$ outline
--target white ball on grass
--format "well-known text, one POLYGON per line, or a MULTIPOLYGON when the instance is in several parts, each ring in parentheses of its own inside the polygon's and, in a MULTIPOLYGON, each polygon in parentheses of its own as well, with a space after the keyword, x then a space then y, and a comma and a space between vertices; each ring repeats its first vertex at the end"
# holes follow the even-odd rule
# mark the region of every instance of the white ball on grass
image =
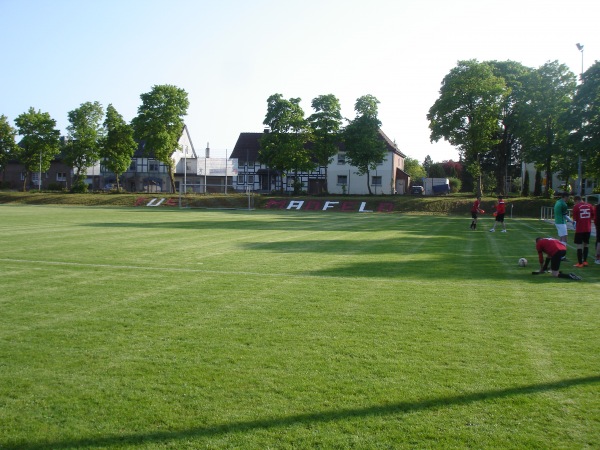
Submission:
POLYGON ((524 267, 527 266, 528 262, 526 258, 520 258, 518 262, 518 264, 520 267, 524 267))

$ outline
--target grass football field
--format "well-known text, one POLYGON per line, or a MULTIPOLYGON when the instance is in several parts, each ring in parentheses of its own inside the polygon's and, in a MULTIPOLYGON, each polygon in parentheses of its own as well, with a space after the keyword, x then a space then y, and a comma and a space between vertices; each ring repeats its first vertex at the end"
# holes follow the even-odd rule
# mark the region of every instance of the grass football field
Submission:
POLYGON ((508 233, 488 233, 492 218, 484 214, 477 232, 469 231, 469 216, 281 211, 229 211, 0 205, 0 449, 200 448, 281 449, 487 448, 520 449, 599 448, 600 425, 600 266, 594 265, 574 270, 575 253, 570 232, 569 262, 560 269, 583 276, 580 282, 530 274, 538 268, 534 237, 555 235, 554 226, 535 219, 507 219, 508 233), (520 256, 530 260, 526 269, 516 265, 520 256))

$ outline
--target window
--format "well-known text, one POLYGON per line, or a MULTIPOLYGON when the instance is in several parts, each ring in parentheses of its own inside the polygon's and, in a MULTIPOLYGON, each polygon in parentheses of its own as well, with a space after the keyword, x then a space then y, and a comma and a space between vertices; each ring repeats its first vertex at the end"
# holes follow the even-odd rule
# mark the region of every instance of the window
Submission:
POLYGON ((382 177, 380 176, 372 176, 372 183, 370 183, 374 186, 381 186, 382 184, 382 177))
POLYGON ((338 175, 337 178, 337 185, 347 185, 347 176, 345 175, 338 175))
POLYGON ((58 181, 63 182, 67 180, 66 173, 61 172, 57 172, 56 177, 56 181, 58 181))
POLYGON ((137 165, 135 160, 132 160, 130 165, 129 170, 134 172, 136 171, 136 167, 137 165))
POLYGON ((157 161, 149 161, 149 172, 158 172, 159 170, 159 162, 157 161))
POLYGON ((339 165, 343 165, 346 164, 346 154, 343 152, 339 152, 338 155, 338 163, 339 165))
POLYGON ((248 184, 253 184, 254 182, 254 175, 252 174, 244 175, 246 174, 239 174, 237 177, 237 183, 238 185, 242 185, 246 184, 246 178, 248 184))

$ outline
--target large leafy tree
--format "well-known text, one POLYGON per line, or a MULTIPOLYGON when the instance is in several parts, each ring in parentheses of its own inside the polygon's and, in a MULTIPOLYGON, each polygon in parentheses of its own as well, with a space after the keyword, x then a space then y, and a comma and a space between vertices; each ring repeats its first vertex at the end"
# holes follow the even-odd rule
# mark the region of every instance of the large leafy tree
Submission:
POLYGON ((16 140, 16 130, 10 125, 6 116, 2 115, 0 117, 0 169, 4 170, 9 160, 16 156, 17 149, 16 140))
POLYGON ((418 161, 417 159, 409 157, 404 158, 404 171, 410 176, 413 182, 418 181, 427 176, 425 170, 418 161))
POLYGON ((433 161, 430 155, 426 155, 422 165, 426 173, 426 176, 428 176, 430 167, 433 165, 433 161))
POLYGON ((339 145, 341 137, 342 122, 341 107, 338 99, 332 94, 318 96, 313 99, 311 105, 315 112, 308 119, 309 123, 312 129, 313 150, 313 154, 320 166, 325 167, 325 178, 327 181, 327 167, 333 160, 339 149, 339 145))
MULTIPOLYGON (((307 144, 311 138, 310 128, 300 104, 301 98, 284 99, 281 94, 272 94, 267 101, 267 112, 263 124, 270 128, 270 132, 265 134, 261 139, 259 155, 259 161, 284 174, 295 173, 314 170, 317 165, 307 144)), ((294 187, 295 192, 301 188, 296 176, 294 187)))
POLYGON ((552 186, 552 175, 557 170, 567 174, 570 170, 566 165, 559 165, 560 156, 564 154, 568 146, 569 125, 567 120, 568 114, 576 88, 576 76, 563 64, 553 61, 545 64, 536 70, 531 71, 526 77, 523 84, 522 98, 517 107, 520 122, 528 126, 519 128, 518 134, 523 146, 523 152, 526 159, 543 165, 547 178, 545 195, 549 195, 549 190, 552 186))
POLYGON ((578 86, 576 94, 573 101, 570 118, 571 127, 574 131, 572 138, 577 154, 581 156, 585 162, 585 173, 589 176, 595 178, 600 178, 600 62, 596 61, 582 76, 582 83, 578 86))
POLYGON ((518 62, 510 61, 490 61, 489 64, 495 76, 502 78, 506 84, 506 89, 499 115, 497 133, 497 144, 493 145, 491 151, 484 160, 484 164, 495 174, 497 186, 500 194, 505 190, 505 177, 516 176, 515 166, 519 157, 520 145, 518 134, 519 127, 522 126, 517 114, 519 101, 522 97, 523 83, 526 77, 532 70, 518 62))
POLYGON ((62 153, 65 163, 75 170, 75 182, 73 188, 75 190, 82 191, 85 187, 84 179, 88 168, 94 165, 99 159, 100 142, 104 134, 102 123, 104 112, 102 105, 96 101, 83 103, 77 108, 68 113, 68 117, 70 124, 67 128, 68 134, 68 138, 63 148, 62 153))
MULTIPOLYGON (((430 109, 427 118, 430 122, 429 127, 431 131, 430 140, 436 142, 443 138, 458 148, 469 168, 473 168, 473 163, 480 167, 480 156, 490 152, 493 146, 498 144, 499 140, 497 135, 500 113, 507 91, 505 82, 502 78, 495 75, 490 65, 473 60, 459 62, 443 80, 439 98, 430 109)), ((478 176, 478 195, 482 193, 481 176, 478 176)))
POLYGON ((378 108, 379 100, 375 97, 371 95, 365 95, 357 99, 354 109, 356 113, 355 117, 346 127, 344 131, 344 138, 346 153, 346 157, 349 161, 351 165, 355 166, 359 175, 366 175, 369 194, 371 195, 370 171, 376 169, 377 165, 383 161, 387 152, 387 148, 379 132, 381 123, 378 117, 378 108))
POLYGON ((49 169, 51 161, 59 153, 60 145, 60 132, 56 127, 56 121, 52 119, 49 113, 38 110, 37 112, 32 106, 27 112, 20 115, 15 119, 18 133, 22 138, 19 144, 19 161, 24 164, 26 173, 23 184, 23 190, 26 190, 27 179, 35 172, 44 172, 49 169))
POLYGON ((327 94, 314 98, 311 105, 315 112, 307 119, 312 129, 313 150, 313 154, 320 166, 325 167, 325 180, 327 180, 327 167, 331 162, 338 151, 341 137, 342 123, 342 116, 340 102, 336 96, 332 94, 327 94))
POLYGON ((115 173, 116 177, 117 189, 120 189, 120 175, 126 171, 131 164, 131 160, 135 152, 137 145, 133 137, 134 133, 133 128, 125 122, 123 118, 110 103, 107 108, 105 122, 104 120, 105 135, 100 148, 100 157, 104 159, 103 163, 107 169, 115 173))
POLYGON ((173 85, 154 85, 150 92, 141 94, 142 105, 138 109, 138 114, 132 121, 135 138, 139 141, 144 141, 144 148, 146 152, 168 167, 171 186, 171 192, 175 192, 174 169, 174 162, 171 156, 178 147, 178 143, 184 126, 184 121, 189 105, 188 95, 186 91, 173 85))

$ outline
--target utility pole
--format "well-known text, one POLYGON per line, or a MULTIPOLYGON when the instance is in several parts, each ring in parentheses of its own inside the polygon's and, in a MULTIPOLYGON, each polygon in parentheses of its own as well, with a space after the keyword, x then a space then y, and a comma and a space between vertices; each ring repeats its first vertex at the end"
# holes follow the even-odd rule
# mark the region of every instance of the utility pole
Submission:
MULTIPOLYGON (((578 187, 577 194, 582 197, 582 160, 581 153, 579 153, 578 158, 578 187)), ((583 58, 583 52, 584 46, 578 42, 576 45, 578 50, 581 52, 581 68, 580 83, 583 83, 583 75, 584 71, 583 58)))

